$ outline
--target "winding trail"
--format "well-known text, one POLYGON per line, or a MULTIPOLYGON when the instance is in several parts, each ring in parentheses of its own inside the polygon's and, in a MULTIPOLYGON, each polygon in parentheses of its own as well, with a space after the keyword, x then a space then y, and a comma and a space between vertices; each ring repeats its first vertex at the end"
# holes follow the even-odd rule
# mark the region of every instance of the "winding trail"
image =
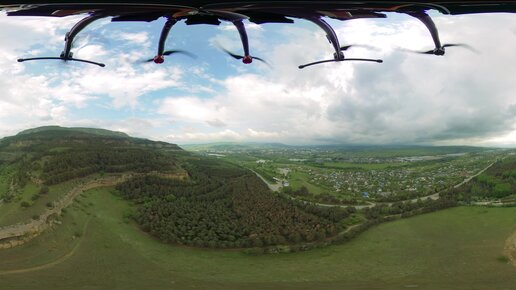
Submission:
POLYGON ((91 216, 86 222, 82 230, 81 238, 73 248, 69 252, 55 260, 44 264, 32 267, 19 269, 7 270, 0 270, 0 275, 21 274, 29 272, 41 270, 49 268, 62 263, 74 255, 79 248, 87 230, 87 228, 92 218, 91 216))
POLYGON ((251 171, 257 175, 255 176, 257 176, 268 186, 271 191, 275 192, 279 191, 279 190, 282 186, 280 182, 274 183, 276 184, 270 183, 265 179, 265 178, 255 171, 251 169, 248 169, 251 171))

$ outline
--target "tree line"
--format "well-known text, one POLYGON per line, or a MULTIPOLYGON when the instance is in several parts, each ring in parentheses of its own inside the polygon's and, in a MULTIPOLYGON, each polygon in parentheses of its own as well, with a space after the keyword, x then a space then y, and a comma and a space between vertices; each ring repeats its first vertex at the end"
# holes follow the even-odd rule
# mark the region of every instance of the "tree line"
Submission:
POLYGON ((470 182, 465 184, 459 188, 452 191, 458 196, 461 201, 468 202, 480 199, 499 199, 516 194, 516 157, 510 157, 505 160, 496 162, 496 163, 483 173, 476 177, 470 182))
POLYGON ((75 178, 84 177, 93 173, 106 172, 110 173, 117 172, 131 171, 138 172, 161 171, 170 170, 175 168, 175 162, 172 158, 161 153, 155 150, 139 148, 122 148, 102 146, 91 146, 83 148, 76 148, 70 149, 64 152, 54 153, 44 158, 42 169, 41 179, 48 185, 57 184, 75 178))
POLYGON ((259 247, 283 244, 320 241, 337 234, 340 229, 339 222, 351 213, 345 209, 337 208, 322 208, 299 203, 271 193, 265 184, 251 172, 233 165, 209 159, 193 160, 183 166, 188 172, 191 178, 185 181, 165 179, 154 176, 136 177, 116 187, 123 197, 132 200, 139 206, 134 218, 144 230, 166 242, 201 247, 222 248, 259 247))

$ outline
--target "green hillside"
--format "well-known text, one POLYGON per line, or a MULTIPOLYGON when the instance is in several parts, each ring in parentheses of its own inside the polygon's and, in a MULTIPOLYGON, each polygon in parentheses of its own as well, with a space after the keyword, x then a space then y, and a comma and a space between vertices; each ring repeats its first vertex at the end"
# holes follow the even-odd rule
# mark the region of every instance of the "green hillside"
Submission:
MULTIPOLYGON (((136 138, 81 128, 77 130, 45 127, 0 140, 0 289, 280 289, 451 289, 510 289, 516 282, 512 264, 516 249, 511 248, 516 222, 515 208, 483 208, 471 206, 442 210, 463 203, 470 191, 457 192, 460 188, 441 192, 439 199, 409 200, 377 204, 371 208, 335 207, 307 203, 270 190, 254 173, 234 163, 187 152, 172 144, 136 138), (29 230, 18 235, 8 235, 8 226, 23 228, 26 224, 29 230), (38 235, 33 235, 31 224, 37 224, 38 235)), ((503 193, 506 198, 513 198, 505 184, 513 185, 515 160, 511 154, 474 179, 469 190, 492 197, 491 193, 503 193)), ((474 195, 470 200, 480 200, 483 195, 474 195)))
POLYGON ((182 150, 174 144, 135 138, 112 131, 84 128, 64 128, 51 126, 27 130, 1 140, 0 152, 17 156, 0 167, 0 196, 5 214, 0 214, 0 226, 40 219, 46 211, 61 203, 77 186, 100 179, 111 178, 111 183, 117 184, 122 196, 137 205, 137 211, 132 217, 143 230, 160 239, 169 243, 212 248, 244 248, 282 245, 290 252, 290 246, 301 243, 312 243, 323 242, 347 228, 343 221, 355 212, 344 208, 319 208, 295 201, 272 193, 262 181, 251 171, 218 159, 196 156, 182 150))
POLYGON ((24 135, 30 135, 35 133, 46 132, 56 131, 73 132, 77 133, 80 132, 99 136, 114 137, 122 137, 126 138, 130 137, 126 133, 113 131, 99 128, 69 127, 50 126, 44 126, 25 130, 18 133, 17 136, 24 135))

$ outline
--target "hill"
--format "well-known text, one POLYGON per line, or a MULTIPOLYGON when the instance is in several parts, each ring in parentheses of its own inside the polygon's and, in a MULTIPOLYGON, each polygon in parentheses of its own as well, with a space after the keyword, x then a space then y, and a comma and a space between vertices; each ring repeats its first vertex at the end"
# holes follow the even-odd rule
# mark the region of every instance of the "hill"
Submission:
POLYGON ((30 129, 28 129, 20 132, 16 135, 25 135, 37 133, 42 132, 63 131, 70 132, 81 132, 85 133, 99 136, 114 137, 122 137, 126 138, 130 137, 126 133, 97 128, 74 127, 68 128, 70 127, 50 126, 44 126, 30 129))
POLYGON ((176 150, 181 150, 178 145, 159 141, 152 141, 147 139, 130 137, 126 133, 94 128, 70 128, 55 126, 45 126, 26 130, 20 132, 14 136, 7 137, 0 139, 0 151, 23 151, 32 152, 37 151, 70 145, 91 144, 102 144, 106 145, 110 144, 116 146, 139 146, 161 148, 176 150))
POLYGON ((130 137, 122 133, 100 129, 80 128, 66 128, 50 126, 26 130, 14 136, 4 138, 0 142, 0 152, 12 157, 0 164, 0 200, 10 205, 10 217, 4 220, 23 222, 23 218, 39 219, 48 216, 42 213, 56 204, 66 204, 61 200, 74 198, 77 194, 67 194, 61 188, 72 188, 70 192, 74 192, 74 184, 84 184, 86 180, 111 177, 110 184, 116 184, 120 195, 135 204, 136 210, 132 217, 143 230, 166 242, 201 247, 231 248, 238 247, 257 247, 320 241, 333 236, 344 229, 341 221, 354 212, 343 208, 321 209, 273 194, 255 174, 248 170, 221 160, 194 155, 184 151, 174 144, 130 137), (116 178, 121 175, 126 176, 117 182, 116 178))

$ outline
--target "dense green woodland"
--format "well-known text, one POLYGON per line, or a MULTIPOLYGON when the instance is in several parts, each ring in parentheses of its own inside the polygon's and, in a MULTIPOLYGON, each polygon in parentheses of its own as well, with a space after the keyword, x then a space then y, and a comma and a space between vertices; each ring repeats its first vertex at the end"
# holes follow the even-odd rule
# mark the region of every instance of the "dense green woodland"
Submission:
POLYGON ((457 190, 456 193, 461 199, 467 202, 486 199, 502 199, 516 195, 516 156, 511 156, 503 160, 497 162, 484 173, 476 177, 473 181, 466 184, 457 190))
POLYGON ((132 138, 122 133, 100 129, 82 128, 65 128, 53 126, 25 130, 14 136, 0 139, 0 173, 2 180, 0 186, 0 200, 10 202, 19 194, 29 181, 46 185, 53 185, 76 178, 81 178, 92 174, 101 173, 132 172, 142 173, 154 171, 166 172, 175 171, 178 167, 176 159, 187 154, 176 145, 163 142, 156 142, 144 139, 132 138))
POLYGON ((104 146, 90 146, 88 147, 71 149, 64 152, 54 153, 46 157, 42 167, 42 172, 41 177, 47 185, 57 184, 70 179, 84 177, 94 173, 105 172, 110 173, 131 171, 141 173, 153 171, 167 171, 175 169, 175 161, 161 153, 153 150, 137 148, 116 148, 104 146))
POLYGON ((347 210, 339 208, 322 209, 311 206, 296 206, 294 202, 271 193, 265 184, 251 172, 216 160, 204 159, 189 162, 186 168, 191 177, 189 181, 169 180, 151 176, 136 178, 117 186, 124 197, 135 201, 140 206, 135 217, 144 230, 165 241, 193 246, 230 248, 237 247, 257 247, 280 244, 319 241, 336 234, 339 229, 338 222, 350 214, 347 210))
MULTIPOLYGON (((72 179, 85 177, 93 174, 130 172, 142 174, 118 186, 120 194, 138 204, 134 217, 142 229, 167 242, 202 247, 232 248, 239 247, 252 247, 322 241, 335 235, 345 227, 341 222, 356 210, 339 208, 322 208, 293 201, 272 193, 254 173, 223 161, 192 155, 171 144, 127 137, 116 132, 84 128, 77 130, 66 128, 45 127, 25 131, 17 135, 0 140, 0 152, 12 159, 2 159, 2 170, 10 172, 4 176, 6 192, 0 192, 0 199, 6 202, 13 200, 29 182, 40 184, 39 194, 47 194, 52 186, 72 179), (174 179, 174 175, 159 177, 155 173, 179 172, 187 172, 188 178, 184 180, 174 179)), ((30 207, 32 202, 21 201, 22 207, 30 207)))

